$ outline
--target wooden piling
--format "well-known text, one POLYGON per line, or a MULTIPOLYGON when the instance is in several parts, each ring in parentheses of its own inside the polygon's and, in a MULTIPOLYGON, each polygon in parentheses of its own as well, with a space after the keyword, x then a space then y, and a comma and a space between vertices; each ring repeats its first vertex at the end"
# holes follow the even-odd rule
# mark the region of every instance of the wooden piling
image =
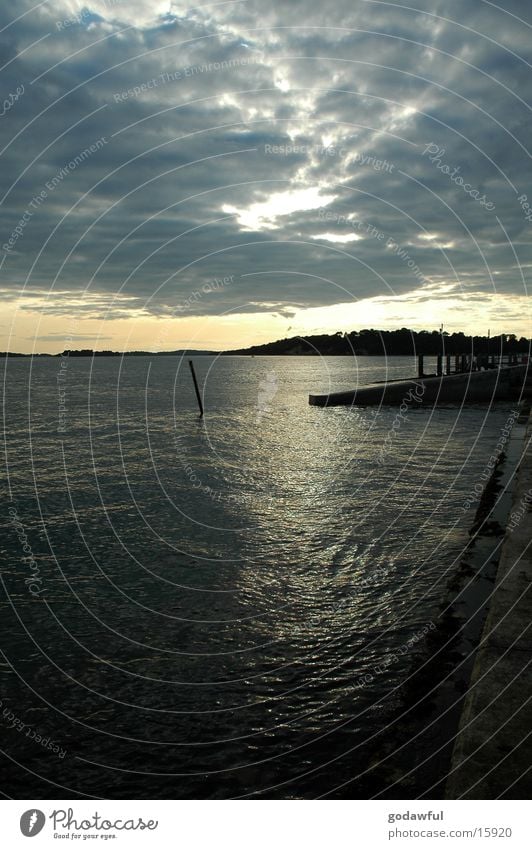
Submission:
POLYGON ((201 396, 195 372, 193 361, 189 359, 189 365, 191 372, 195 389, 197 399, 200 412, 200 417, 203 417, 204 412, 203 407, 201 396))
POLYGON ((437 376, 442 376, 443 372, 442 367, 442 355, 437 355, 437 376))
POLYGON ((424 357, 421 353, 418 356, 418 377, 421 378, 424 376, 424 357))

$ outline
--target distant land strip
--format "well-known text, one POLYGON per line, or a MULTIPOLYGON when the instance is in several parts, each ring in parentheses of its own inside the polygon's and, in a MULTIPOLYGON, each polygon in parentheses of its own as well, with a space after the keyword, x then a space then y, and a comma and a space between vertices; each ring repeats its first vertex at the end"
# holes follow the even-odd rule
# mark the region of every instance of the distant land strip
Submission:
POLYGON ((524 337, 518 339, 515 334, 501 334, 493 337, 434 331, 416 331, 402 328, 398 330, 366 330, 316 335, 296 336, 245 348, 223 351, 184 349, 169 351, 128 351, 120 352, 108 350, 96 351, 89 349, 73 350, 69 349, 53 354, 30 354, 7 352, 0 352, 0 357, 65 357, 142 356, 146 357, 165 356, 205 355, 210 356, 273 356, 404 356, 425 355, 429 356, 470 354, 476 355, 531 354, 531 340, 524 337))

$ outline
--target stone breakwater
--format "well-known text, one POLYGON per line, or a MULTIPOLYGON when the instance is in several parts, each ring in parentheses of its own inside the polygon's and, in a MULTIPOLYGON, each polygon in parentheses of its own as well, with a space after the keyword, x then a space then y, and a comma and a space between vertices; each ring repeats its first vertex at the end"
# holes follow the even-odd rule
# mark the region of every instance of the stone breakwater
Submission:
POLYGON ((530 521, 530 510, 532 487, 532 421, 529 417, 525 431, 512 493, 512 504, 501 549, 495 585, 466 696, 454 747, 446 791, 447 798, 488 799, 528 799, 531 791, 529 737, 532 714, 529 692, 529 668, 532 658, 532 636, 530 632, 532 617, 532 561, 530 521))

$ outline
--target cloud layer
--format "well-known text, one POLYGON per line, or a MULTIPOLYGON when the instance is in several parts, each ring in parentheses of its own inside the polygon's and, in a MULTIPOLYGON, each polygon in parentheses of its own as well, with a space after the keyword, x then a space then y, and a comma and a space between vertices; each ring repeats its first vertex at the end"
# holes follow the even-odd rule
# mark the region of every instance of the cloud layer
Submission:
POLYGON ((288 3, 228 2, 196 5, 99 0, 91 3, 51 2, 33 6, 25 0, 0 12, 1 75, 6 98, 0 111, 2 290, 6 300, 24 293, 20 308, 80 317, 170 316, 275 313, 289 317, 300 309, 392 296, 434 304, 436 322, 439 298, 456 297, 457 305, 484 298, 487 311, 504 303, 510 320, 522 302, 531 263, 532 194, 529 145, 531 49, 530 13, 522 4, 507 3, 504 10, 488 2, 435 2, 429 11, 387 2, 288 3), (190 296, 202 286, 232 275, 232 282, 197 300, 190 296))

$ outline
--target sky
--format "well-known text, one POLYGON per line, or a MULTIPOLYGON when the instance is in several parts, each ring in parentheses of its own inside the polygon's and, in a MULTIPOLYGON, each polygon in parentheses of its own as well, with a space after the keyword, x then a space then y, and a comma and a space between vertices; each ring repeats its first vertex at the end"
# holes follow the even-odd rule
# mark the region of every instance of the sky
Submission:
POLYGON ((377 0, 279 0, 200 3, 133 0, 51 0, 39 3, 20 0, 0 7, 0 192, 1 350, 54 353, 67 348, 170 350, 181 348, 227 350, 301 334, 398 327, 478 333, 531 335, 528 290, 532 260, 531 106, 532 7, 508 0, 503 8, 486 0, 441 0, 416 6, 377 0))

